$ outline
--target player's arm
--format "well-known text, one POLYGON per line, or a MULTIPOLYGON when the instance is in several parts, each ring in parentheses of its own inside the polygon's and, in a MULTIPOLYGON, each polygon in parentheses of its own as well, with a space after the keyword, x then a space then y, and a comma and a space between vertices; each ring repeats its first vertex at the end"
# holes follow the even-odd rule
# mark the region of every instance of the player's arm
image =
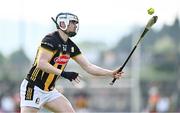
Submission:
POLYGON ((117 75, 116 70, 110 70, 102 68, 91 63, 81 54, 79 55, 78 55, 72 58, 84 69, 84 70, 90 74, 97 76, 101 76, 110 75, 116 78, 120 78, 119 77, 121 73, 118 73, 117 75))
POLYGON ((45 49, 41 47, 38 54, 37 61, 37 67, 42 70, 48 73, 57 74, 55 75, 59 75, 63 72, 61 70, 52 66, 49 62, 52 57, 53 53, 54 52, 45 49))

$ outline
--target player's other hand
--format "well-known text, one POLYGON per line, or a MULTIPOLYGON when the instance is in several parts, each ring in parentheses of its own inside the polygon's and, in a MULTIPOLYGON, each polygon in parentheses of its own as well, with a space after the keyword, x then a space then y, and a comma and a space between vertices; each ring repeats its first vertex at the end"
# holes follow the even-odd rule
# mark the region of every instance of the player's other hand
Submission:
POLYGON ((118 70, 120 69, 115 69, 117 70, 113 70, 113 75, 112 73, 113 78, 119 79, 122 75, 124 72, 122 71, 119 72, 118 70))
POLYGON ((61 74, 61 76, 67 79, 72 82, 73 81, 77 82, 78 84, 80 81, 78 75, 78 73, 74 72, 69 72, 63 71, 61 74))

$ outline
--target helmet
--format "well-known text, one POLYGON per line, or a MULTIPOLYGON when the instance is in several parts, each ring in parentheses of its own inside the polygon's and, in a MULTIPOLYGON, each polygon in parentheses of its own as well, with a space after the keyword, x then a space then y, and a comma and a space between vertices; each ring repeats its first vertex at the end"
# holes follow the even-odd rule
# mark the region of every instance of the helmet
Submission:
POLYGON ((79 21, 77 16, 73 14, 69 13, 59 13, 56 17, 56 21, 59 26, 60 21, 61 22, 64 22, 65 26, 65 28, 62 28, 60 25, 59 28, 60 29, 66 33, 67 35, 71 37, 76 35, 77 32, 79 28, 79 21), (66 31, 70 21, 76 21, 77 23, 77 27, 75 32, 69 32, 67 33, 66 31))

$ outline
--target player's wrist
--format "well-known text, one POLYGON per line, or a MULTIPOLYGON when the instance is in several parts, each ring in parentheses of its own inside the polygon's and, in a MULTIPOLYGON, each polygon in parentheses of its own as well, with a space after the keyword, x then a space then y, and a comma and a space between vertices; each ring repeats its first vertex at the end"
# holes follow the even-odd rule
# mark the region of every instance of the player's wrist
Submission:
POLYGON ((113 70, 109 70, 108 74, 111 75, 113 75, 114 71, 113 70))

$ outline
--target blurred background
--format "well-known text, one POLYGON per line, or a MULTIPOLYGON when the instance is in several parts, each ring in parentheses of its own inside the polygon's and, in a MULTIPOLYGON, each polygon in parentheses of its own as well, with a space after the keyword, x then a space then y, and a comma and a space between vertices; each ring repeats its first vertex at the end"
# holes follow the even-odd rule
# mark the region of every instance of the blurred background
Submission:
MULTIPOLYGON (((110 112, 114 112, 118 113, 123 112, 140 112, 155 113, 180 112, 180 15, 179 0, 103 0, 29 0, 0 0, 0 113, 19 112, 19 88, 21 82, 28 72, 34 59, 36 52, 41 40, 46 34, 56 30, 55 26, 51 19, 61 12, 70 12, 78 15, 80 22, 80 28, 78 34, 72 39, 79 47, 84 55, 93 63, 103 68, 114 69, 122 65, 142 32, 147 22, 152 16, 147 14, 147 9, 151 7, 155 8, 155 13, 159 18, 157 22, 148 33, 143 41, 136 50, 124 70, 125 75, 112 86, 108 85, 113 78, 107 77, 97 77, 90 75, 84 71, 71 59, 66 69, 79 72, 82 77, 81 83, 78 85, 74 85, 64 79, 57 80, 57 89, 65 95, 70 101, 75 109, 79 113, 110 112)), ((48 112, 44 108, 39 112, 48 112)))

